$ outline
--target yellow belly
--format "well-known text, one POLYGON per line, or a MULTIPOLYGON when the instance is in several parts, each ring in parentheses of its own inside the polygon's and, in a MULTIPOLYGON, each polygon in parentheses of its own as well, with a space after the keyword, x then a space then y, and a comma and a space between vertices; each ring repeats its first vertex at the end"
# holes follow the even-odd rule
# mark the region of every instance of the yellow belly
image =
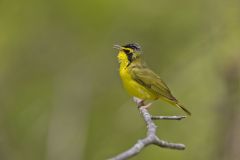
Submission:
POLYGON ((143 86, 138 83, 134 80, 132 78, 127 69, 123 69, 121 70, 120 71, 120 76, 122 80, 124 87, 130 95, 137 97, 144 100, 154 100, 158 98, 158 96, 150 91, 150 90, 147 89, 143 86))

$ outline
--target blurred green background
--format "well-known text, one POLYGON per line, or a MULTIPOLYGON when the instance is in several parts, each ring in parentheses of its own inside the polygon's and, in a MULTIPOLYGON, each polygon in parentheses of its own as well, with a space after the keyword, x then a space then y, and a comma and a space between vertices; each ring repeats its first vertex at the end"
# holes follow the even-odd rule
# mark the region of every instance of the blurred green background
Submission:
MULTIPOLYGON (((184 143, 188 148, 184 151, 179 151, 164 149, 154 146, 149 146, 132 160, 161 159, 196 160, 239 160, 240 134, 240 72, 240 2, 236 0, 227 1, 223 0, 162 0, 158 1, 128 0, 117 1, 105 0, 80 1, 74 0, 57 1, 49 0, 0 0, 0 160, 99 160, 109 158, 129 148, 139 139, 145 136, 146 127, 135 105, 123 89, 118 73, 117 51, 112 48, 114 44, 122 44, 137 42, 142 46, 144 57, 150 68, 157 72, 168 84, 175 96, 192 112, 192 116, 180 122, 170 121, 157 121, 159 137, 165 140, 184 143)), ((180 110, 159 101, 154 103, 150 111, 153 115, 180 115, 184 113, 180 110)))

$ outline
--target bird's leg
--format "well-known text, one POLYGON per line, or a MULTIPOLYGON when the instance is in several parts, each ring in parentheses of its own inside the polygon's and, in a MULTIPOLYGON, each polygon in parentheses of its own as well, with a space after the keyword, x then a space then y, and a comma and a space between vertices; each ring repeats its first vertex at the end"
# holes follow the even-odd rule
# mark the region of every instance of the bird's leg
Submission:
POLYGON ((145 106, 144 102, 145 101, 136 97, 133 97, 133 101, 136 103, 138 108, 142 108, 140 107, 145 106))
POLYGON ((148 109, 152 104, 153 103, 149 103, 145 105, 143 103, 142 107, 141 105, 140 108, 148 109))
POLYGON ((144 106, 145 106, 144 101, 145 100, 141 100, 140 102, 139 100, 138 107, 139 108, 140 108, 144 106))
POLYGON ((133 101, 137 103, 138 108, 142 108, 146 109, 151 106, 152 103, 149 103, 145 105, 144 101, 146 101, 141 99, 140 99, 136 97, 133 97, 133 101))
POLYGON ((138 109, 144 106, 145 106, 144 101, 145 100, 140 100, 140 98, 138 102, 137 100, 137 105, 138 109))

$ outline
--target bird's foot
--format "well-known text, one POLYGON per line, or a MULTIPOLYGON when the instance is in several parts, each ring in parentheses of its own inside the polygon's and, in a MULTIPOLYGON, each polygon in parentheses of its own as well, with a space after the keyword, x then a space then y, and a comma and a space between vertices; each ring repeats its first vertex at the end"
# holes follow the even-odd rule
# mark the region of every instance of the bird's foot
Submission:
POLYGON ((138 108, 147 109, 148 109, 152 104, 153 103, 149 103, 145 105, 144 104, 138 108))
POLYGON ((146 109, 150 107, 152 104, 153 103, 149 103, 145 105, 144 101, 145 103, 145 101, 136 97, 133 97, 133 100, 136 104, 137 102, 137 107, 140 108, 146 109))
POLYGON ((142 101, 139 101, 138 105, 137 103, 138 107, 139 108, 140 108, 144 106, 145 106, 144 101, 145 100, 140 100, 142 101))
POLYGON ((144 102, 145 101, 136 97, 133 97, 133 101, 136 103, 138 108, 139 108, 145 105, 144 102))

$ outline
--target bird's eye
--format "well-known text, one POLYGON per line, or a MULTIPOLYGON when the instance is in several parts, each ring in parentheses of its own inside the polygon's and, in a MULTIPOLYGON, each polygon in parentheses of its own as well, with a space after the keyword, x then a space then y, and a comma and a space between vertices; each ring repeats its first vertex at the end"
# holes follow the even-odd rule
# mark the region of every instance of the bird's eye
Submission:
POLYGON ((127 54, 131 53, 130 52, 130 50, 126 49, 124 49, 124 52, 127 54))

